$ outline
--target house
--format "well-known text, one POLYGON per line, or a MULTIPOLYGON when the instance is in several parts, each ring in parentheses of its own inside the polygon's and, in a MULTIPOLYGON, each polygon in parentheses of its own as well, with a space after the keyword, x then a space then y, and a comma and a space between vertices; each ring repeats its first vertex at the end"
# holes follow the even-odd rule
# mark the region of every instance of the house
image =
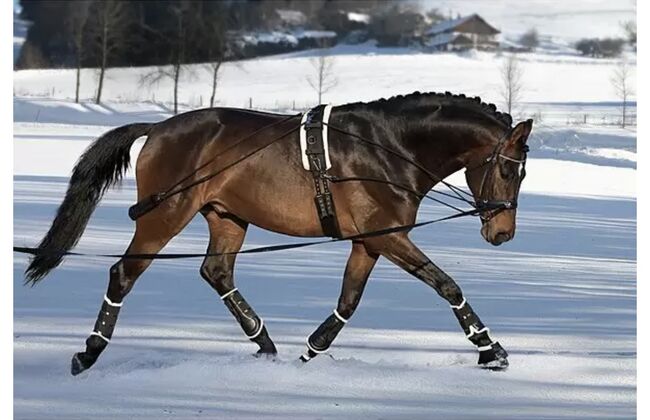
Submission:
POLYGON ((281 28, 287 29, 303 27, 307 24, 308 20, 306 16, 303 12, 297 10, 283 9, 275 9, 276 27, 281 28))
POLYGON ((424 32, 423 44, 428 47, 434 50, 449 51, 455 51, 471 49, 490 50, 496 49, 499 45, 496 36, 501 32, 490 25, 481 17, 477 14, 439 22, 424 32))

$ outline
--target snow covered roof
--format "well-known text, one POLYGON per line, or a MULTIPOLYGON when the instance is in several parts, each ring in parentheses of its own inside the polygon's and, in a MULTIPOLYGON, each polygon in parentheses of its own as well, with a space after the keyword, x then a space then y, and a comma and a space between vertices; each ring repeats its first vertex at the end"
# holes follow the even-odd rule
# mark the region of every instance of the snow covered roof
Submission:
POLYGON ((425 45, 431 47, 436 47, 453 43, 456 41, 459 41, 463 43, 471 43, 471 40, 465 36, 461 34, 449 33, 442 33, 435 35, 425 41, 425 45))
POLYGON ((332 31, 312 30, 297 30, 292 33, 295 37, 299 39, 304 38, 333 38, 337 36, 337 33, 332 31))
POLYGON ((370 16, 366 14, 355 12, 348 12, 347 15, 348 20, 350 21, 368 24, 370 21, 370 16))
POLYGON ((500 32, 490 25, 482 18, 477 14, 474 14, 440 22, 432 26, 429 30, 425 32, 426 35, 431 36, 442 33, 451 32, 453 31, 462 25, 470 22, 476 24, 486 31, 494 33, 495 34, 500 32))
POLYGON ((276 9, 276 12, 280 19, 285 23, 293 25, 301 25, 307 22, 307 19, 303 12, 297 10, 281 9, 276 9))
POLYGON ((291 32, 282 32, 278 31, 245 33, 241 35, 241 39, 245 44, 256 45, 260 43, 285 44, 297 45, 300 39, 311 38, 317 39, 320 38, 333 38, 337 36, 336 32, 330 31, 302 30, 298 30, 291 32))

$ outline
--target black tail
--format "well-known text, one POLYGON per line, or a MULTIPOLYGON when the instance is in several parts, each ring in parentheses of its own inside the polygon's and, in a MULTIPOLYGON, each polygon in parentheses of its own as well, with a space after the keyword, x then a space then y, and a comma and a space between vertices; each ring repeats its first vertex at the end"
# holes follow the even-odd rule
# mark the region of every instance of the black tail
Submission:
POLYGON ((137 138, 148 134, 154 124, 138 123, 123 126, 107 132, 89 146, 77 162, 72 174, 65 197, 49 230, 38 247, 43 253, 33 257, 25 273, 27 283, 35 284, 61 263, 63 259, 62 252, 68 251, 77 244, 93 212, 104 193, 109 187, 119 181, 129 165, 131 147, 137 138))

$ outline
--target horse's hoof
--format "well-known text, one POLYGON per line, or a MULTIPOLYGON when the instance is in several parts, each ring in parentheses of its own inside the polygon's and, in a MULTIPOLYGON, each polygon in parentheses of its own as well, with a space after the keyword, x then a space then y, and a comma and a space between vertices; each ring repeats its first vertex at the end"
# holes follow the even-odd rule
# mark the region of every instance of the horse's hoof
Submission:
POLYGON ((479 358, 478 362, 479 366, 485 369, 498 371, 506 369, 509 365, 507 358, 508 354, 501 346, 498 342, 492 344, 490 348, 479 352, 479 358))
POLYGON ((277 351, 274 349, 273 351, 269 351, 261 349, 252 355, 256 358, 260 358, 258 359, 264 358, 268 360, 275 360, 277 355, 277 351))
POLYGON ((299 360, 304 363, 306 363, 319 354, 317 353, 308 348, 306 352, 302 355, 300 356, 299 360))
POLYGON ((90 357, 83 353, 75 353, 72 359, 71 364, 71 375, 75 376, 88 369, 94 364, 94 360, 90 357))

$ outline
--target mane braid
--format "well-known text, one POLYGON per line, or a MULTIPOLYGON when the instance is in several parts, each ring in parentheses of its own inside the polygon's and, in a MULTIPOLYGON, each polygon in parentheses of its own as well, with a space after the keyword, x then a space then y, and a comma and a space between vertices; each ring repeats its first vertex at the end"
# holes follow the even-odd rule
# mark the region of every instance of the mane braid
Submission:
POLYGON ((353 106, 364 106, 369 108, 373 108, 377 106, 394 105, 400 105, 415 100, 432 100, 432 105, 436 105, 441 104, 441 100, 450 103, 455 103, 459 105, 478 106, 482 112, 492 117, 509 128, 512 126, 512 118, 510 114, 498 111, 495 104, 482 102, 480 96, 472 97, 468 97, 463 94, 453 94, 449 92, 442 93, 434 92, 422 92, 417 91, 406 95, 396 95, 387 99, 383 98, 368 102, 359 102, 346 104, 344 107, 353 106))

